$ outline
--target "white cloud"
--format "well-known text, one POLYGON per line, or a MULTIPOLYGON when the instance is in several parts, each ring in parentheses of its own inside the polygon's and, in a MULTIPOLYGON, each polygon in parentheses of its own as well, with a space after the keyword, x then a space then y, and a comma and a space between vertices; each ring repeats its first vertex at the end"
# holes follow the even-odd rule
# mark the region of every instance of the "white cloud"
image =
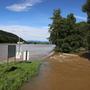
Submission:
POLYGON ((75 15, 76 18, 82 20, 86 21, 88 19, 85 17, 75 15))
POLYGON ((49 36, 48 29, 44 28, 45 27, 37 28, 28 26, 14 25, 10 25, 4 26, 6 25, 0 25, 0 30, 2 30, 13 33, 21 37, 26 40, 36 40, 43 41, 47 41, 47 39, 49 36))
POLYGON ((13 11, 17 12, 28 11, 30 8, 31 10, 31 7, 38 3, 41 3, 41 0, 24 0, 23 2, 19 3, 15 3, 6 7, 7 9, 13 11))

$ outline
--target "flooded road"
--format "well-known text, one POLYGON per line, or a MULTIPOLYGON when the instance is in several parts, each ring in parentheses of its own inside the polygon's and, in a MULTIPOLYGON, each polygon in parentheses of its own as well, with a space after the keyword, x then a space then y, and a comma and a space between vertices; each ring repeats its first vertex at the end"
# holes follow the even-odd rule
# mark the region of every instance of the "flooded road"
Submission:
POLYGON ((40 58, 40 60, 49 55, 55 47, 55 45, 49 44, 51 45, 45 44, 22 44, 19 48, 19 45, 17 45, 17 51, 20 49, 21 52, 25 51, 29 51, 30 53, 30 60, 39 60, 40 58))
POLYGON ((90 61, 89 61, 77 56, 65 56, 55 55, 57 56, 53 56, 47 60, 43 62, 43 64, 41 66, 40 70, 39 75, 30 80, 29 82, 24 85, 23 86, 20 90, 90 90, 90 61))

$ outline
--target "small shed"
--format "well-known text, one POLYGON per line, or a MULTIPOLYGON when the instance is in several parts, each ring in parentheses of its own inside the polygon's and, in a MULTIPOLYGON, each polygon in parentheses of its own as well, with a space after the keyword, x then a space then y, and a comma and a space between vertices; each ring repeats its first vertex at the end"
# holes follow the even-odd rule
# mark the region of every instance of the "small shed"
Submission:
POLYGON ((14 58, 16 55, 16 45, 14 44, 0 44, 0 62, 3 61, 5 61, 11 58, 14 58))

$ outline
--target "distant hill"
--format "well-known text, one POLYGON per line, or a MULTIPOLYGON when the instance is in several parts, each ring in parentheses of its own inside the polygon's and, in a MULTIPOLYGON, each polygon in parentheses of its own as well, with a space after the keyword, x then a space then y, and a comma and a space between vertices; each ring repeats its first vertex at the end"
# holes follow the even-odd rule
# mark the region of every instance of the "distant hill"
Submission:
MULTIPOLYGON (((19 38, 17 35, 11 33, 1 30, 0 31, 0 43, 17 43, 19 38)), ((20 37, 20 41, 22 41, 27 42, 21 38, 20 37)))
POLYGON ((49 42, 47 41, 27 41, 28 44, 49 44, 49 42))

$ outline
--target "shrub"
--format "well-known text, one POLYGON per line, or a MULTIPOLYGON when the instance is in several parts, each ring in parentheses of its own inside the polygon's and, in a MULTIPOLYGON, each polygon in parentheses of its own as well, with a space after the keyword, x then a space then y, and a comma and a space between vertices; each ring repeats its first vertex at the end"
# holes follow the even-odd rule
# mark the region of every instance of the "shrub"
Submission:
POLYGON ((89 51, 90 49, 90 35, 87 36, 87 37, 88 49, 89 51))
POLYGON ((71 52, 71 48, 72 49, 68 43, 63 43, 61 47, 61 52, 67 53, 71 52))

